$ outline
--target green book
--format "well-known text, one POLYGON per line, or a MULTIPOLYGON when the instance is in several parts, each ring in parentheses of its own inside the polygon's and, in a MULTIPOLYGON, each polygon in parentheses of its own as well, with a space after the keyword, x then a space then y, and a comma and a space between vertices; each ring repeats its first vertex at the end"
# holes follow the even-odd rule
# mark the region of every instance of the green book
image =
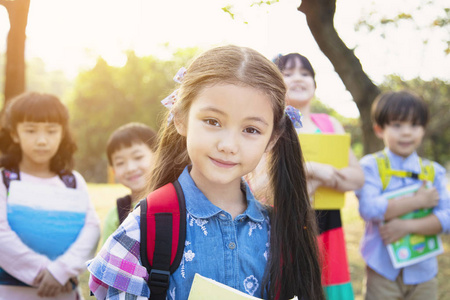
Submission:
MULTIPOLYGON (((416 264, 431 257, 433 257, 443 253, 444 251, 441 239, 439 235, 430 235, 408 234, 399 240, 391 244, 387 245, 387 249, 392 262, 395 268, 401 268, 416 264)), ((416 192, 422 185, 422 183, 420 183, 382 194, 389 200, 410 195, 416 192)), ((422 218, 432 213, 432 209, 420 209, 406 214, 400 217, 402 219, 411 219, 422 218)))

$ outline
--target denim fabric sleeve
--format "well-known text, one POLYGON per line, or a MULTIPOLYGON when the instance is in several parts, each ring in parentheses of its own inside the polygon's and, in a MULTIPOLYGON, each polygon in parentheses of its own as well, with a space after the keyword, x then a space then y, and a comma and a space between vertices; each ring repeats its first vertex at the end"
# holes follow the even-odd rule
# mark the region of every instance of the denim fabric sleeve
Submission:
POLYGON ((382 186, 376 161, 372 155, 367 155, 360 160, 361 167, 363 168, 365 179, 363 187, 355 192, 359 200, 359 211, 362 218, 366 221, 383 221, 386 210, 387 209, 388 201, 382 194, 382 186))
POLYGON ((435 176, 434 187, 436 188, 439 194, 439 201, 438 205, 434 208, 433 213, 436 215, 440 222, 443 230, 441 231, 444 233, 450 233, 450 198, 449 193, 446 186, 446 178, 445 169, 440 165, 434 162, 435 176))

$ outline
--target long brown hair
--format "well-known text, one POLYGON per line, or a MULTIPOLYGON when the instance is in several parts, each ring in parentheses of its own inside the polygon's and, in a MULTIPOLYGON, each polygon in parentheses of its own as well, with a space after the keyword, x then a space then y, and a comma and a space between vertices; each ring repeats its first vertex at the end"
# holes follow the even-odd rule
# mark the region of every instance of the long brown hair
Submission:
MULTIPOLYGON (((284 113, 286 89, 282 75, 275 65, 255 50, 230 45, 214 48, 205 52, 193 61, 189 67, 177 95, 177 101, 171 111, 177 120, 186 120, 192 103, 203 89, 218 84, 234 84, 254 88, 266 94, 271 99, 274 117, 274 130, 271 137, 277 141, 271 152, 269 169, 274 202, 274 209, 271 217, 270 254, 265 274, 264 285, 270 299, 288 299, 295 295, 304 299, 324 299, 317 253, 315 218, 308 197, 301 148, 294 127, 284 113)), ((155 155, 155 166, 151 173, 149 191, 154 190, 177 179, 183 170, 190 162, 186 147, 186 139, 177 132, 173 121, 162 126, 159 137, 159 145, 155 155)))

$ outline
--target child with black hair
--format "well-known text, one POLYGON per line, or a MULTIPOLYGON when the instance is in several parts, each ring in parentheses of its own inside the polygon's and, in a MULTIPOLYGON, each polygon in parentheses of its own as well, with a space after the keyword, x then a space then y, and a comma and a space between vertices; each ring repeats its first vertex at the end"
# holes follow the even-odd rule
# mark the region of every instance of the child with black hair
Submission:
MULTIPOLYGON (((425 299, 429 300, 438 299, 436 277, 438 270, 437 260, 435 256, 401 267, 395 268, 388 252, 387 245, 392 244, 409 234, 422 235, 433 235, 450 232, 450 200, 446 185, 445 169, 437 163, 420 158, 415 150, 421 145, 428 119, 428 109, 426 103, 417 95, 409 91, 386 92, 377 97, 372 106, 372 118, 374 131, 379 138, 383 140, 385 147, 382 151, 364 156, 360 161, 365 174, 364 187, 356 192, 360 204, 359 208, 360 214, 366 223, 364 236, 361 243, 361 251, 366 264, 366 286, 365 299, 425 299), (388 200, 386 193, 398 190, 418 184, 418 190, 412 194, 388 200), (401 216, 421 209, 430 209, 431 213, 421 218, 403 219, 401 216)), ((402 254, 406 259, 410 252, 405 249, 402 254)))
POLYGON ((10 100, 5 109, 0 137, 1 164, 3 181, 0 186, 0 299, 41 299, 45 297, 51 299, 79 299, 78 282, 77 277, 86 269, 84 262, 94 255, 100 234, 99 220, 88 196, 86 182, 78 172, 72 170, 73 156, 76 146, 71 136, 68 123, 69 115, 66 107, 54 95, 34 93, 24 93, 10 100))
POLYGON ((152 164, 152 159, 156 146, 156 132, 148 126, 141 123, 134 122, 123 125, 112 133, 107 143, 107 149, 106 149, 108 161, 118 182, 130 189, 131 194, 127 195, 116 200, 116 206, 109 211, 104 222, 102 237, 102 244, 118 227, 128 215, 145 191, 147 184, 147 176, 152 164))

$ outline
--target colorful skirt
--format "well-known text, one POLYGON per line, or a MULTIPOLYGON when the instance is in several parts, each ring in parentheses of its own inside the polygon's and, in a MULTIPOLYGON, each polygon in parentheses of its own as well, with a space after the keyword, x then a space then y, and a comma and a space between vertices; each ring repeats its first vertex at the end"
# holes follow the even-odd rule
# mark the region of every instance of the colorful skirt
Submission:
POLYGON ((340 210, 316 210, 316 215, 320 233, 318 241, 322 266, 322 282, 327 300, 354 300, 354 295, 350 279, 350 275, 346 251, 346 247, 341 219, 340 210))

